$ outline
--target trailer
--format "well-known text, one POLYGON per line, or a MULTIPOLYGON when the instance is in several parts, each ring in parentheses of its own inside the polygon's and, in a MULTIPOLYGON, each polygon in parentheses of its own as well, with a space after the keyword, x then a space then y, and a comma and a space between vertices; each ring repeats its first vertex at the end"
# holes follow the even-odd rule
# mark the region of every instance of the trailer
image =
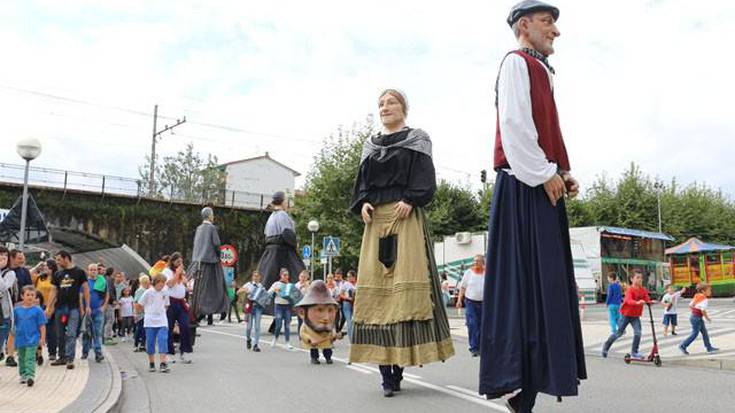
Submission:
POLYGON ((692 238, 681 244, 667 249, 666 253, 672 269, 672 284, 681 287, 691 287, 702 282, 708 282, 712 287, 713 296, 730 296, 735 295, 735 246, 717 244, 704 242, 696 238, 692 238))
POLYGON ((636 268, 642 270, 644 274, 644 285, 654 297, 661 294, 666 283, 670 282, 670 275, 669 264, 665 256, 666 244, 675 240, 670 235, 655 232, 624 228, 604 226, 570 228, 570 235, 573 245, 576 241, 581 244, 585 255, 590 264, 590 268, 594 279, 597 299, 602 301, 605 297, 607 288, 607 275, 614 272, 623 284, 628 283, 630 272, 636 268))
MULTIPOLYGON (((485 255, 487 250, 487 242, 488 236, 487 232, 461 232, 451 236, 445 236, 441 242, 434 242, 434 252, 439 273, 446 273, 448 279, 455 285, 460 281, 465 271, 471 266, 476 255, 485 255)), ((584 298, 584 303, 595 303, 597 299, 597 285, 594 277, 593 270, 582 243, 572 240, 571 246, 574 268, 574 275, 580 295, 584 298)))

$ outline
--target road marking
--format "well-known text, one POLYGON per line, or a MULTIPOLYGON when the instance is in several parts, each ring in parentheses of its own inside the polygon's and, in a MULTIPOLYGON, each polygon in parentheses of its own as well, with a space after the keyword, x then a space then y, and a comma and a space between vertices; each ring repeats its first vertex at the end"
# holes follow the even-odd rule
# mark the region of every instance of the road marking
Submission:
POLYGON ((363 374, 370 375, 374 374, 370 371, 357 367, 353 365, 346 365, 345 367, 352 370, 357 371, 363 374))
POLYGON ((508 413, 508 409, 491 401, 476 397, 467 395, 457 391, 451 390, 429 383, 418 380, 405 378, 404 381, 423 387, 430 389, 458 398, 487 407, 499 412, 508 413))
MULTIPOLYGON (((491 401, 487 400, 476 394, 473 395, 465 394, 472 391, 456 386, 447 386, 453 389, 451 390, 411 377, 420 377, 418 376, 404 373, 404 381, 423 387, 477 404, 488 407, 496 411, 507 413, 507 408, 491 401)), ((372 372, 379 372, 379 369, 362 364, 351 364, 345 359, 333 357, 333 360, 347 364, 346 367, 354 371, 357 371, 363 374, 372 374, 372 372)), ((236 338, 244 340, 245 336, 209 329, 206 330, 200 330, 203 332, 217 334, 236 338)), ((307 352, 303 349, 295 348, 296 351, 307 352)), ((277 344, 278 347, 287 348, 282 344, 277 344)))
POLYGON ((718 314, 718 317, 722 317, 731 313, 735 313, 735 310, 731 310, 718 314))
POLYGON ((475 397, 483 399, 482 398, 482 397, 478 392, 467 389, 462 387, 451 385, 447 385, 446 387, 459 392, 475 397))

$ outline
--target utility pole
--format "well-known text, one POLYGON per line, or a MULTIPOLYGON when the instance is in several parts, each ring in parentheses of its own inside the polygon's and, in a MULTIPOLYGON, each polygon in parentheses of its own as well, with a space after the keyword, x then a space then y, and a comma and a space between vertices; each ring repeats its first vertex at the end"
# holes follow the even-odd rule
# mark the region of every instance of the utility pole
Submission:
POLYGON ((153 195, 155 191, 155 169, 156 143, 159 136, 165 132, 171 130, 176 127, 186 122, 186 117, 184 116, 182 120, 177 119, 175 124, 171 126, 167 125, 161 130, 157 132, 157 112, 158 106, 157 103, 154 107, 153 123, 152 144, 150 164, 149 183, 149 195, 153 195))

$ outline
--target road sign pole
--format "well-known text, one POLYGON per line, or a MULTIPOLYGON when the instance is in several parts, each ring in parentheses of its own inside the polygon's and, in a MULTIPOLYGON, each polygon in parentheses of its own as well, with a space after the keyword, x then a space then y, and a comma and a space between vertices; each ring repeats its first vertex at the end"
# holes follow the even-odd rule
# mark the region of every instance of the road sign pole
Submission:
POLYGON ((329 256, 328 259, 329 270, 329 274, 333 274, 332 269, 332 256, 329 256))
POLYGON ((312 256, 310 262, 310 280, 313 280, 314 276, 314 267, 315 251, 314 247, 315 239, 315 232, 312 232, 311 247, 311 254, 312 256))

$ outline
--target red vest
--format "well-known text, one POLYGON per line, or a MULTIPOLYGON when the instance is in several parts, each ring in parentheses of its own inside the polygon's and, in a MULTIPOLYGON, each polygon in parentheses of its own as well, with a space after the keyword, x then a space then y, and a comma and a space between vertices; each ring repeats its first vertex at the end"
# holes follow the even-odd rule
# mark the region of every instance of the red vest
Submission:
MULTIPOLYGON (((561 170, 570 171, 570 166, 559 123, 558 115, 548 73, 542 63, 533 57, 521 51, 513 51, 526 61, 529 74, 532 115, 538 135, 538 142, 545 154, 548 161, 556 163, 561 170)), ((510 167, 503 151, 498 115, 496 122, 496 137, 494 157, 494 169, 510 167)))

